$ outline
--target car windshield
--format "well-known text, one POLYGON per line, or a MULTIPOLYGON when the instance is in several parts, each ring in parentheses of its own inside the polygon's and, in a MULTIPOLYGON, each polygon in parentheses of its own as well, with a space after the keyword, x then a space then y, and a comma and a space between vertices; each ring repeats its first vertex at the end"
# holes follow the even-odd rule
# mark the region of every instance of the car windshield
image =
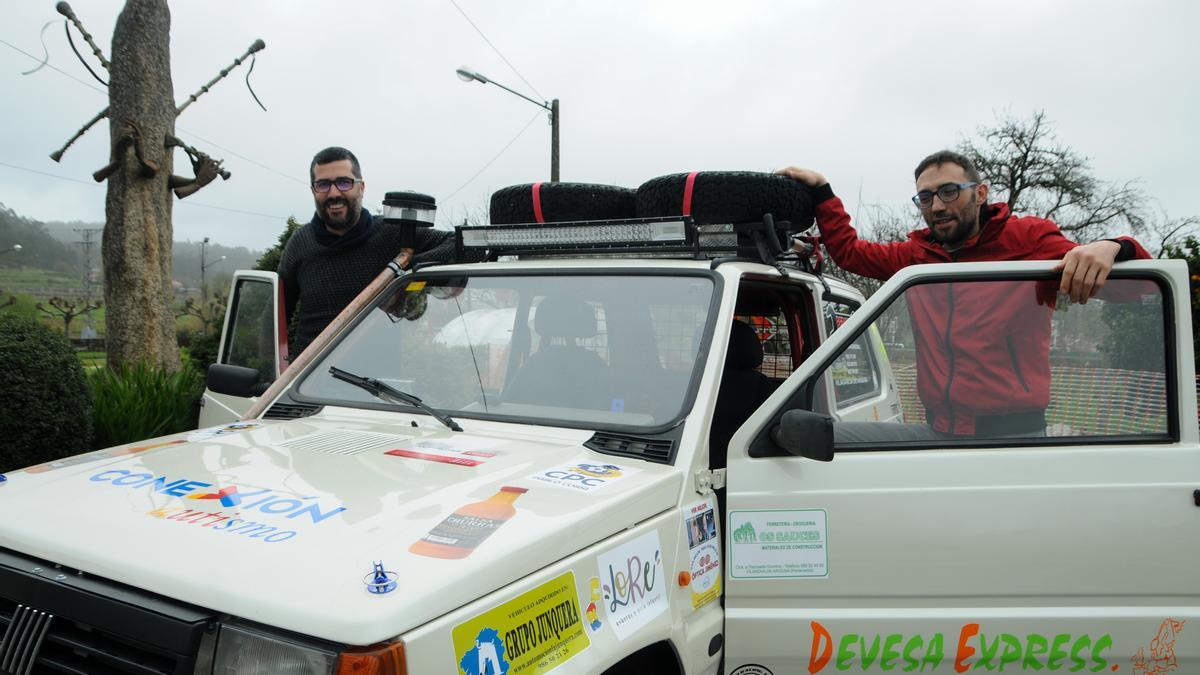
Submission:
POLYGON ((370 393, 330 375, 330 366, 384 382, 456 417, 517 418, 558 421, 570 426, 661 427, 678 418, 683 412, 714 295, 714 281, 708 276, 613 274, 440 276, 435 274, 401 281, 314 367, 298 386, 297 395, 310 400, 366 407, 386 405, 370 393))

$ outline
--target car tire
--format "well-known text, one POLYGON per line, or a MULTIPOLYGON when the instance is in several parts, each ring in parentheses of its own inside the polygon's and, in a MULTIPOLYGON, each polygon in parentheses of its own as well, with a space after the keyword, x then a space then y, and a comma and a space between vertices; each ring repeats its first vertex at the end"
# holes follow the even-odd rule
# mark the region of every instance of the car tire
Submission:
POLYGON ((629 188, 601 184, 545 182, 541 183, 516 185, 503 188, 491 194, 490 213, 491 224, 504 224, 585 220, 604 220, 634 218, 636 211, 636 192, 629 188))
POLYGON ((761 221, 764 215, 770 212, 776 221, 787 221, 792 224, 791 231, 801 231, 810 226, 813 219, 813 205, 806 187, 798 181, 768 172, 695 172, 690 197, 690 210, 684 205, 689 177, 694 174, 683 173, 660 176, 643 183, 637 190, 637 217, 681 216, 688 210, 697 224, 717 224, 761 221))

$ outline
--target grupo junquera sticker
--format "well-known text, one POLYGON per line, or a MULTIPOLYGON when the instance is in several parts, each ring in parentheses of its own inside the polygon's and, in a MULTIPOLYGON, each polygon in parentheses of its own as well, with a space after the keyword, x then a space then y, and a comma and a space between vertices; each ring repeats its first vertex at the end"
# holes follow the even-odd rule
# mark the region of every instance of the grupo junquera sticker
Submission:
POLYGON ((151 509, 145 515, 181 524, 193 525, 213 531, 237 535, 267 543, 279 543, 299 536, 297 529, 321 524, 348 509, 343 506, 319 502, 313 497, 303 497, 266 488, 229 484, 220 487, 209 482, 164 476, 124 469, 111 469, 91 475, 90 481, 125 489, 147 488, 151 491, 185 500, 173 505, 151 509), (266 522, 258 521, 265 516, 266 522))

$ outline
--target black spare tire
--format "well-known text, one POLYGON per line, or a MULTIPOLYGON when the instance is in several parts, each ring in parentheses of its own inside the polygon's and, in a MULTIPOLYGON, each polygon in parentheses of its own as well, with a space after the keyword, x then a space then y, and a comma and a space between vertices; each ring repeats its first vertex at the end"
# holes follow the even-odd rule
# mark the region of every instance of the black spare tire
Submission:
POLYGON ((547 182, 509 186, 492 193, 490 204, 490 219, 493 224, 501 224, 623 219, 635 217, 636 207, 635 191, 629 188, 600 184, 547 182))
POLYGON ((813 221, 813 206, 806 188, 802 183, 783 176, 758 172, 707 171, 694 173, 690 194, 686 195, 690 173, 683 173, 661 176, 645 182, 637 189, 637 217, 684 216, 687 209, 698 224, 735 223, 761 221, 765 213, 771 213, 776 221, 790 221, 792 232, 806 229, 813 221))

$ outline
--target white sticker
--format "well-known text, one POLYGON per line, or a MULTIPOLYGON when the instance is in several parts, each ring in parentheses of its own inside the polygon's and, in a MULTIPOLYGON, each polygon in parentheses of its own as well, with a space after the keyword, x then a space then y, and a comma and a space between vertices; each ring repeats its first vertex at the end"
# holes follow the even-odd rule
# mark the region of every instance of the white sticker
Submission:
POLYGON ((729 516, 730 564, 731 578, 749 578, 776 579, 828 577, 827 516, 823 509, 803 510, 760 510, 731 512, 729 516))
POLYGON ((667 609, 668 603, 667 585, 669 580, 664 577, 661 550, 657 531, 652 531, 598 556, 598 565, 604 602, 604 611, 615 635, 620 641, 633 634, 667 609))
POLYGON ((690 584, 692 608, 697 609, 719 597, 721 592, 720 543, 716 513, 715 498, 709 497, 705 501, 685 507, 683 512, 685 533, 689 548, 690 568, 691 579, 690 584))
POLYGON ((410 442, 408 447, 394 448, 384 453, 388 455, 465 466, 478 466, 485 463, 499 454, 493 450, 496 443, 485 438, 470 437, 464 438, 455 437, 449 440, 439 440, 426 439, 410 442))
POLYGON ((188 434, 187 441, 194 442, 225 435, 258 428, 263 426, 261 422, 253 421, 241 421, 219 426, 196 430, 188 434))
POLYGON ((579 463, 573 465, 549 469, 530 476, 531 480, 561 488, 579 492, 588 492, 602 488, 624 477, 636 472, 637 470, 612 464, 601 464, 579 463))

